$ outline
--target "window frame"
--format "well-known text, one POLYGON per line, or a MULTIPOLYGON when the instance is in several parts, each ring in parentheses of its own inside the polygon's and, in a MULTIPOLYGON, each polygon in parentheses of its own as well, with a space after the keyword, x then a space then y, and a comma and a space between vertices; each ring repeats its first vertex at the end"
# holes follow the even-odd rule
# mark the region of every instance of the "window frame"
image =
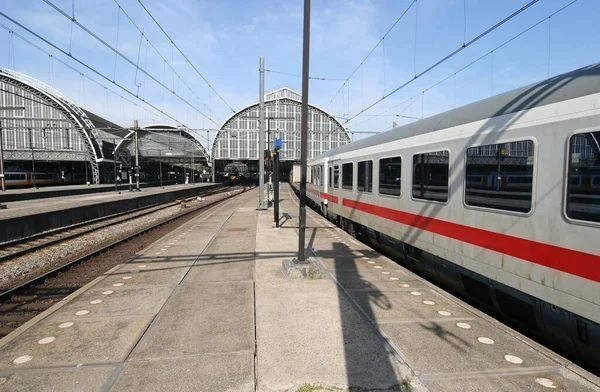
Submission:
POLYGON ((341 178, 339 182, 340 184, 340 189, 347 192, 354 192, 354 188, 355 182, 354 183, 355 167, 355 162, 353 161, 348 161, 340 164, 341 174, 341 178), (350 189, 344 187, 343 182, 344 171, 343 166, 348 164, 352 165, 352 177, 351 175, 352 180, 352 184, 350 189))
POLYGON ((570 149, 570 141, 572 137, 579 134, 596 132, 600 132, 600 127, 596 126, 596 127, 579 128, 569 133, 565 141, 564 150, 564 164, 563 181, 564 185, 562 201, 562 214, 564 219, 569 223, 583 226, 594 227, 600 227, 600 222, 589 221, 572 218, 567 215, 567 201, 568 197, 569 181, 570 149))
POLYGON ((451 182, 452 178, 451 175, 452 151, 448 148, 429 149, 427 150, 415 151, 411 156, 411 166, 410 170, 411 174, 410 180, 410 199, 416 202, 428 203, 432 203, 442 205, 447 205, 450 203, 451 195, 451 182), (416 198, 413 196, 414 176, 414 167, 413 169, 414 156, 424 154, 438 152, 443 151, 448 151, 448 197, 445 202, 436 200, 416 198))
POLYGON ((333 174, 332 178, 333 184, 332 189, 336 189, 339 190, 341 181, 340 180, 340 173, 341 167, 339 163, 335 163, 337 164, 333 164, 333 174), (335 174, 336 168, 337 166, 337 172, 338 170, 337 177, 337 182, 336 184, 335 178, 336 172, 335 174))
POLYGON ((356 162, 356 175, 357 173, 356 181, 357 179, 356 186, 356 191, 359 193, 369 194, 373 194, 374 180, 374 172, 375 174, 374 165, 374 160, 372 159, 364 159, 366 160, 361 160, 356 162), (358 170, 359 164, 365 162, 371 162, 371 191, 362 191, 358 189, 358 170))
POLYGON ((387 197, 395 199, 401 199, 403 195, 402 187, 404 183, 402 174, 402 170, 404 163, 404 159, 403 154, 397 154, 399 155, 383 156, 378 158, 377 175, 378 180, 377 183, 377 195, 383 197, 387 197), (380 192, 380 185, 381 163, 380 161, 384 159, 390 159, 392 158, 400 158, 401 169, 400 172, 400 195, 396 196, 397 195, 386 194, 380 192))
POLYGON ((525 217, 531 216, 535 211, 536 206, 537 172, 538 162, 537 162, 539 151, 537 138, 530 136, 525 136, 523 137, 515 137, 508 139, 500 139, 491 144, 478 143, 470 145, 466 147, 463 159, 463 166, 462 185, 463 189, 462 204, 467 209, 509 215, 525 217), (466 179, 467 157, 467 153, 468 149, 478 147, 483 147, 491 145, 510 143, 521 141, 532 141, 534 154, 533 159, 532 184, 532 191, 531 208, 529 212, 523 212, 490 208, 490 207, 475 206, 466 204, 466 179))

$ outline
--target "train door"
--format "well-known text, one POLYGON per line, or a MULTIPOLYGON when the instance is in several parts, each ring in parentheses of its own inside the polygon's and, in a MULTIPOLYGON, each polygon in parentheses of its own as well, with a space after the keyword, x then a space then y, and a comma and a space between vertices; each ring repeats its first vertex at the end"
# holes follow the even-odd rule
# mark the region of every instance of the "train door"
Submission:
POLYGON ((328 200, 327 213, 329 217, 335 219, 339 212, 338 202, 339 202, 340 171, 339 161, 333 161, 328 163, 328 169, 327 198, 328 200))

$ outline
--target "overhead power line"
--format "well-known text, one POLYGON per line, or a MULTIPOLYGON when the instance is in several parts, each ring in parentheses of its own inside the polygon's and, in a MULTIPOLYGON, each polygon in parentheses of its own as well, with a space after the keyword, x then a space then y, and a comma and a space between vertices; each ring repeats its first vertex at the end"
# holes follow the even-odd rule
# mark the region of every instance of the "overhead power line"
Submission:
MULTIPOLYGON (((385 114, 396 108, 401 106, 406 103, 414 100, 424 93, 436 87, 451 78, 462 72, 491 54, 497 51, 541 24, 555 16, 577 2, 579 0, 572 0, 572 1, 525 29, 505 41, 499 45, 488 51, 466 65, 448 75, 419 93, 373 116, 386 116, 385 114)), ((370 116, 365 114, 358 114, 353 117, 364 116, 370 116)), ((367 121, 365 120, 355 124, 355 126, 367 121)), ((395 116, 394 114, 389 116, 395 116)))
MULTIPOLYGON (((144 32, 135 22, 131 17, 124 9, 117 0, 113 0, 117 5, 121 11, 138 31, 141 35, 141 38, 145 39, 150 46, 169 67, 173 73, 195 97, 199 100, 201 100, 197 93, 191 88, 179 74, 175 69, 173 65, 168 62, 164 56, 158 49, 147 37, 144 32)), ((203 106, 210 111, 210 109, 203 101, 203 106)), ((142 50, 138 49, 138 65, 139 63, 139 56, 141 51, 142 50)), ((141 47, 142 40, 140 40, 140 49, 141 47)), ((220 123, 222 121, 219 119, 220 123)), ((137 75, 137 68, 136 73, 137 75)))
MULTIPOLYGON (((284 72, 267 69, 265 69, 265 72, 267 72, 289 76, 300 78, 303 76, 299 74, 295 74, 284 72)), ((342 81, 347 79, 335 78, 331 78, 317 77, 309 76, 310 81, 311 80, 330 81, 342 81)))
POLYGON ((236 112, 213 87, 204 76, 189 59, 182 51, 163 28, 160 24, 140 0, 138 0, 139 3, 146 12, 161 30, 169 40, 171 43, 179 52, 196 72, 204 81, 209 87, 221 100, 234 114, 236 112))
POLYGON ((389 97, 437 67, 463 50, 487 35, 527 9, 540 0, 533 0, 524 6, 485 31, 466 43, 461 45, 461 46, 432 65, 409 80, 382 97, 355 115, 344 122, 347 123, 366 111, 372 108, 389 97))
MULTIPOLYGON (((181 122, 149 102, 139 97, 127 88, 112 80, 110 78, 94 68, 76 57, 67 53, 67 52, 35 32, 0 11, 0 15, 34 36, 65 55, 69 57, 78 63, 99 76, 109 82, 115 85, 132 96, 161 113, 166 117, 180 124, 181 122)), ((43 52, 50 55, 49 53, 30 41, 14 32, 12 34, 29 43, 43 52)), ((53 57, 58 61, 69 67, 79 73, 81 73, 58 59, 53 57)), ((13 31, 2 24, 1 26, 9 31, 13 31)), ((89 79, 96 83, 93 79, 89 79)))
POLYGON ((352 77, 368 59, 373 53, 376 49, 385 39, 394 28, 412 7, 413 5, 417 3, 417 0, 413 0, 401 15, 397 19, 373 48, 371 50, 355 69, 352 72, 348 77, 341 80, 346 80, 331 100, 327 105, 325 109, 328 109, 335 99, 341 92, 352 77))
MULTIPOLYGON (((175 90, 168 87, 162 82, 142 68, 137 64, 126 56, 124 54, 94 33, 82 24, 76 20, 75 20, 60 8, 49 0, 43 0, 66 18, 70 20, 87 33, 134 67, 149 77, 166 90, 171 92, 175 96, 198 113, 217 125, 218 125, 211 117, 207 115, 178 94, 175 90)), ((66 55, 73 57, 70 53, 66 55)), ((114 77, 112 81, 114 82, 114 77)))

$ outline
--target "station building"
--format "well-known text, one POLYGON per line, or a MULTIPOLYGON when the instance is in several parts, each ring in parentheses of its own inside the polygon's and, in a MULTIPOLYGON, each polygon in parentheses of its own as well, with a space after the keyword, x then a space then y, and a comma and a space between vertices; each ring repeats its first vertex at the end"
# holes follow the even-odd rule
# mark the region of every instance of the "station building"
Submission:
MULTIPOLYGON (((82 108, 53 88, 33 78, 12 70, 0 69, 0 148, 3 160, 7 187, 35 186, 86 183, 110 183, 127 180, 134 168, 135 144, 135 131, 120 126, 82 108)), ((208 154, 203 144, 184 127, 162 124, 154 124, 137 130, 140 168, 140 180, 170 183, 187 181, 196 182, 208 177, 208 154)))
MULTIPOLYGON (((214 140, 212 146, 213 169, 217 180, 232 172, 252 178, 257 178, 259 159, 264 159, 264 150, 272 148, 275 138, 281 138, 283 143, 279 153, 281 168, 281 178, 286 178, 294 163, 300 161, 300 141, 301 95, 287 87, 265 94, 266 129, 266 146, 259 146, 259 103, 252 104, 235 113, 223 123, 214 140)), ((351 142, 350 136, 341 123, 325 111, 309 103, 308 134, 308 159, 315 157, 331 149, 351 142)))

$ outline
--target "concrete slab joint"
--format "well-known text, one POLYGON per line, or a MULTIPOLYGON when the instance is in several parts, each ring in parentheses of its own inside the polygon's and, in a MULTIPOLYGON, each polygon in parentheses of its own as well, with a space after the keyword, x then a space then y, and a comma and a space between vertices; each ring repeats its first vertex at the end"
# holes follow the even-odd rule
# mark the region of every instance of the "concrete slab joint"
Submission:
POLYGON ((293 259, 289 259, 283 260, 282 264, 282 268, 284 275, 288 278, 292 278, 323 279, 325 276, 320 264, 312 257, 307 259, 309 263, 296 263, 293 259))

